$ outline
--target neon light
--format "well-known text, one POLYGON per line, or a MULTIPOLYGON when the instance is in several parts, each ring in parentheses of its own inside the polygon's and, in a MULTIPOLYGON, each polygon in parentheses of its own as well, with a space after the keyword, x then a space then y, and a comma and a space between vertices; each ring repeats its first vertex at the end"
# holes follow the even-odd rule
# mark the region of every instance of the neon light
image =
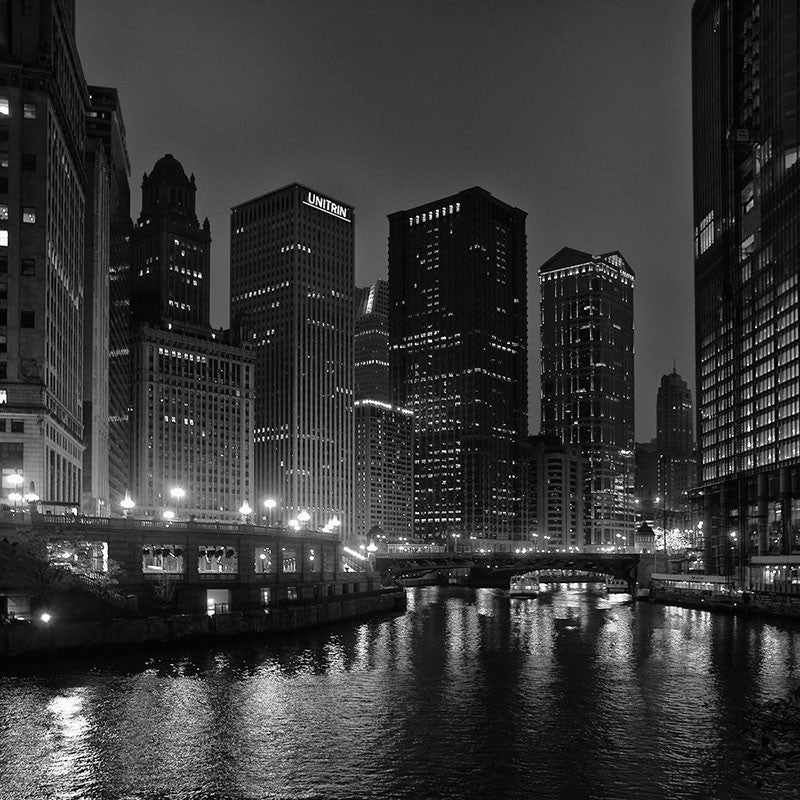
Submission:
POLYGON ((329 214, 339 219, 350 222, 348 215, 349 211, 347 207, 309 191, 306 198, 302 203, 306 205, 329 214))

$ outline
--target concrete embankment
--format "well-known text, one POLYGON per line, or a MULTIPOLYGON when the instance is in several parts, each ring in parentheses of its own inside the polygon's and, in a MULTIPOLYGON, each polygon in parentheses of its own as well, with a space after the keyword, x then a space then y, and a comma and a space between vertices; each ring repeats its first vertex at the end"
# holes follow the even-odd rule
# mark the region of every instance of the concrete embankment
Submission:
POLYGON ((690 593, 660 589, 652 596, 654 601, 670 605, 740 614, 766 615, 800 619, 800 597, 778 596, 765 593, 753 592, 729 595, 707 596, 700 593, 690 593))
POLYGON ((287 632, 326 625, 379 613, 398 613, 406 610, 406 594, 400 587, 346 596, 320 599, 316 602, 285 604, 260 611, 234 612, 209 616, 202 614, 126 619, 99 620, 60 623, 54 619, 50 623, 12 624, 0 627, 0 659, 48 651, 75 650, 100 646, 137 645, 151 643, 178 642, 202 639, 209 640, 287 632))

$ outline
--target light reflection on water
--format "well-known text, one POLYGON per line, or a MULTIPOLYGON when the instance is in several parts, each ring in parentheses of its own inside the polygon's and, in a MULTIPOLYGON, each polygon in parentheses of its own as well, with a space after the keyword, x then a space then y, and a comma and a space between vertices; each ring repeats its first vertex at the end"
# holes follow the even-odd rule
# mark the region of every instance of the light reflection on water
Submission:
MULTIPOLYGON (((740 773, 745 759, 742 716, 759 703, 788 694, 800 680, 800 626, 605 598, 576 585, 561 586, 534 600, 510 599, 501 591, 429 587, 410 590, 408 614, 261 642, 232 643, 218 648, 173 649, 42 662, 32 673, 16 665, 0 679, 0 798, 11 800, 103 800, 107 798, 204 800, 233 798, 507 798, 757 798, 740 773)), ((768 797, 783 797, 789 784, 768 781, 768 797)))

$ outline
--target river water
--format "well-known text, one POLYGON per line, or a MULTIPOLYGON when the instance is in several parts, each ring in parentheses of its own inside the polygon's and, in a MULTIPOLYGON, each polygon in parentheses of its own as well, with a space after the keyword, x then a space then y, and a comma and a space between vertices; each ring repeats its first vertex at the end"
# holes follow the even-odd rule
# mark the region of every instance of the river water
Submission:
POLYGON ((511 600, 498 590, 429 587, 409 590, 409 613, 269 640, 91 655, 12 665, 0 673, 0 796, 1 800, 128 799, 234 800, 264 798, 435 798, 464 800, 488 798, 598 798, 789 798, 800 784, 798 774, 761 774, 765 786, 754 789, 744 736, 766 702, 789 694, 800 682, 800 625, 603 598, 575 584, 534 600, 511 600))

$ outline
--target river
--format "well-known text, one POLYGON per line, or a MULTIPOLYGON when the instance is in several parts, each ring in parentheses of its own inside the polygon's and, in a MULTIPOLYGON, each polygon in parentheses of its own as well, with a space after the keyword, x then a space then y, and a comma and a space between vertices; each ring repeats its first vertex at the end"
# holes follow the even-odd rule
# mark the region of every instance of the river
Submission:
POLYGON ((157 800, 237 800, 263 798, 440 798, 450 800, 501 798, 596 800, 623 798, 785 798, 800 784, 797 775, 766 775, 763 789, 753 788, 744 736, 765 702, 788 695, 800 682, 800 625, 604 598, 575 584, 534 600, 511 600, 498 590, 430 587, 408 590, 409 610, 404 616, 375 619, 263 641, 238 641, 212 647, 165 647, 15 663, 0 670, 0 799, 5 800, 157 800))

